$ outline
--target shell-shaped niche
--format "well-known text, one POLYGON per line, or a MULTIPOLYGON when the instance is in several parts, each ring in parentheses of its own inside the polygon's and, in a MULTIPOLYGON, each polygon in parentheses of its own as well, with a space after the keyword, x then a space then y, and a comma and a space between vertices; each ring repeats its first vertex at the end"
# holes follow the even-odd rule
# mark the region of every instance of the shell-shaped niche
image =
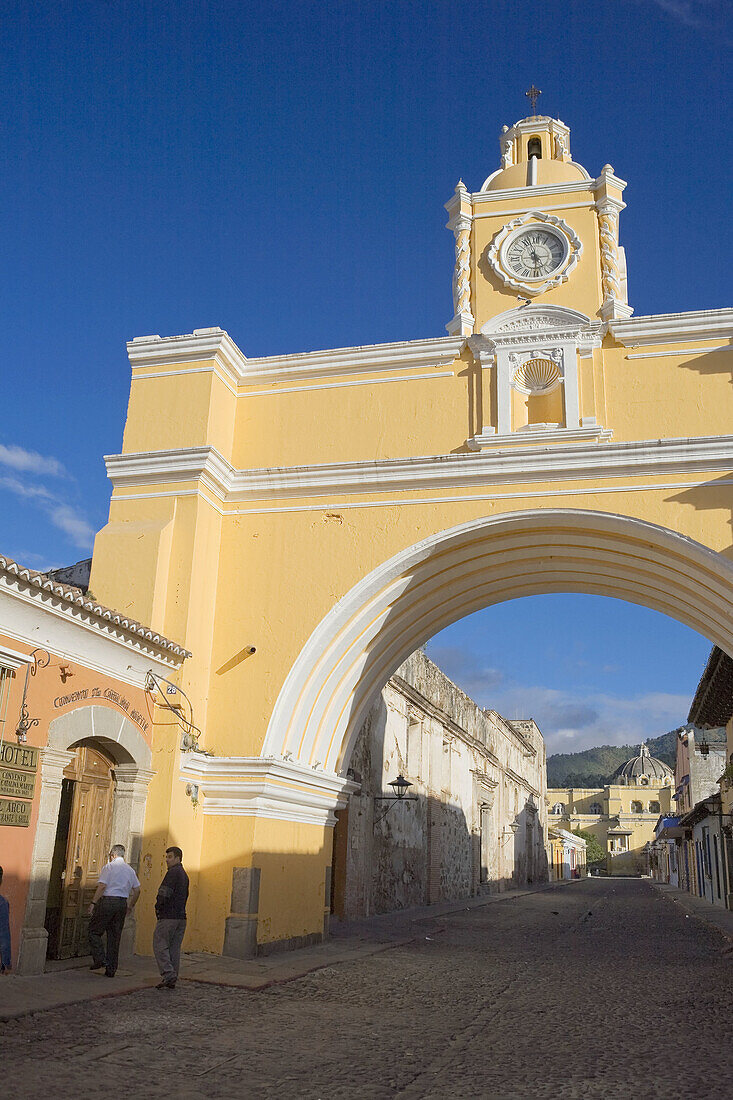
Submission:
POLYGON ((537 395, 550 393, 560 385, 561 379, 561 373, 557 363, 553 359, 543 358, 533 358, 518 367, 512 378, 512 385, 516 390, 529 395, 537 395))

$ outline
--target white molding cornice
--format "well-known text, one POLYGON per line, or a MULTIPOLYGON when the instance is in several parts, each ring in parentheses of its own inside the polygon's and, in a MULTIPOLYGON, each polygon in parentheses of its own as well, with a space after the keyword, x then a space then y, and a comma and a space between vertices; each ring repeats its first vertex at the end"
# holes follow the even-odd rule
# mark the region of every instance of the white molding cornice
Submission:
POLYGON ((196 330, 192 333, 162 338, 157 335, 138 337, 127 343, 128 357, 133 368, 162 366, 180 363, 214 361, 232 381, 237 382, 246 371, 247 359, 225 330, 217 327, 196 330))
POLYGON ((608 328, 615 340, 624 347, 688 341, 733 339, 733 307, 724 309, 693 311, 681 313, 641 316, 630 319, 611 320, 608 324, 608 328))
POLYGON ((379 373, 396 369, 438 367, 451 364, 459 353, 463 344, 462 336, 441 337, 366 346, 350 347, 248 360, 246 371, 239 383, 287 381, 304 378, 318 378, 335 375, 350 374, 379 373))
POLYGON ((195 783, 204 797, 202 811, 205 816, 229 816, 262 817, 323 826, 333 826, 336 822, 335 811, 345 806, 350 794, 358 790, 359 784, 335 774, 323 772, 290 760, 274 757, 215 757, 193 752, 181 757, 180 780, 187 783, 195 783))
POLYGON ((468 338, 468 344, 474 354, 504 345, 543 343, 549 340, 573 340, 583 349, 602 345, 603 323, 591 319, 578 311, 555 305, 544 305, 535 303, 513 308, 489 319, 477 334, 468 338))
POLYGON ((529 426, 523 430, 499 435, 491 428, 484 427, 483 432, 466 440, 466 446, 473 450, 479 450, 486 447, 501 448, 510 447, 514 450, 518 447, 526 447, 528 440, 532 440, 537 444, 555 444, 565 445, 573 443, 610 442, 613 432, 598 425, 592 425, 573 429, 558 427, 550 428, 529 426))
POLYGON ((158 336, 139 337, 127 344, 130 361, 133 368, 154 368, 186 363, 211 361, 236 385, 283 382, 340 375, 353 375, 388 372, 396 369, 431 368, 449 365, 455 360, 463 344, 462 337, 450 336, 255 358, 247 358, 223 329, 203 329, 187 335, 162 338, 158 336))
POLYGON ((0 667, 16 671, 25 665, 34 663, 34 657, 30 655, 0 645, 0 667))
MULTIPOLYGON (((498 188, 487 191, 479 191, 470 195, 470 200, 474 208, 487 203, 499 201, 504 202, 508 200, 521 199, 530 201, 534 204, 537 196, 555 195, 585 192, 589 193, 589 205, 594 204, 595 182, 589 178, 579 180, 575 182, 568 181, 560 183, 540 185, 526 185, 510 188, 498 188)), ((487 183, 502 170, 500 169, 484 182, 487 183)))
POLYGON ((208 489, 219 501, 225 501, 230 492, 237 472, 215 448, 210 446, 202 446, 176 450, 110 455, 104 457, 108 477, 115 488, 183 482, 196 482, 208 489))
MULTIPOLYGON (((494 449, 471 453, 338 463, 299 467, 233 470, 213 447, 107 457, 108 473, 116 489, 192 481, 208 484, 206 473, 214 470, 218 479, 218 496, 224 503, 281 498, 395 492, 515 483, 643 476, 683 475, 695 472, 720 472, 733 470, 733 435, 620 442, 559 442, 546 445, 529 443, 530 433, 516 433, 511 450, 502 446, 503 437, 486 436, 486 444, 500 444, 494 449)), ((593 435, 604 430, 594 426, 578 430, 593 435)))
MULTIPOLYGON (((592 197, 597 192, 609 187, 622 191, 626 188, 627 182, 617 176, 609 166, 605 167, 597 179, 593 180, 579 162, 572 161, 568 163, 585 174, 585 178, 575 181, 567 181, 553 184, 537 185, 524 184, 518 187, 484 190, 468 195, 470 201, 474 207, 485 203, 518 199, 529 199, 533 202, 535 196, 555 195, 588 192, 592 197)), ((483 182, 484 189, 503 169, 498 169, 483 182)), ((588 204, 593 204, 595 200, 591 197, 588 204)))

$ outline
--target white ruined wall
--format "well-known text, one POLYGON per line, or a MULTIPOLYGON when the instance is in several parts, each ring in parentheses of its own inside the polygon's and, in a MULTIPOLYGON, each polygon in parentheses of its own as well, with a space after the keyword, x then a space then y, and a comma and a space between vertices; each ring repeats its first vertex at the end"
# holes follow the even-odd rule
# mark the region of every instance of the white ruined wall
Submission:
POLYGON ((361 781, 361 792, 352 796, 337 828, 334 865, 334 908, 336 915, 348 919, 547 880, 545 748, 541 733, 532 720, 510 723, 495 712, 484 712, 458 688, 421 652, 416 652, 397 670, 368 714, 353 753, 351 767, 361 781), (412 782, 417 801, 399 804, 375 801, 375 796, 393 793, 387 784, 400 773, 412 782))

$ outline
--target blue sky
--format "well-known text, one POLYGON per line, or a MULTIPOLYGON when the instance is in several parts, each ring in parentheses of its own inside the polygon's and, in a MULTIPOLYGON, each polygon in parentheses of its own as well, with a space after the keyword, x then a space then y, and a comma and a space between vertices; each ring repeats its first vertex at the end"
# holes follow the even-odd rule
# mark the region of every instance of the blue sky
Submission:
POLYGON ((570 124, 573 156, 595 174, 608 161, 629 184, 620 232, 628 256, 630 297, 638 314, 729 305, 730 219, 723 216, 721 182, 731 178, 730 137, 715 121, 727 110, 728 5, 717 0, 493 0, 344 0, 245 2, 85 0, 63 3, 0 2, 3 180, 0 214, 4 283, 1 305, 5 344, 0 430, 0 550, 39 569, 87 556, 94 533, 106 520, 109 491, 101 455, 119 451, 130 380, 124 342, 136 335, 181 333, 220 323, 249 356, 442 335, 451 313, 452 242, 443 208, 459 176, 474 190, 497 165, 499 128, 528 113, 524 92, 533 81, 544 90, 539 109, 570 124))
POLYGON ((697 633, 659 613, 610 598, 571 594, 552 595, 509 601, 474 614, 445 629, 428 643, 427 653, 473 700, 510 718, 535 718, 544 734, 548 753, 575 751, 596 745, 638 743, 684 723, 711 644, 697 633))

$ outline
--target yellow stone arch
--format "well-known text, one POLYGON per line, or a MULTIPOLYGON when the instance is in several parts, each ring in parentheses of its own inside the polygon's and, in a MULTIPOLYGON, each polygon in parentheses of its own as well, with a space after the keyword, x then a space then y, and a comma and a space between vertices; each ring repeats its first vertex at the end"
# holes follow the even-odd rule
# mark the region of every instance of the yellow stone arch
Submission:
POLYGON ((733 562, 674 532, 636 518, 588 510, 546 509, 485 518, 442 531, 401 552, 369 574, 334 607, 314 631, 293 665, 274 708, 261 756, 287 756, 307 766, 345 775, 355 738, 374 695, 405 658, 429 638, 456 620, 493 604, 525 596, 558 592, 575 592, 611 596, 661 612, 703 634, 728 653, 733 653, 733 562))
POLYGON ((197 329, 184 336, 135 338, 129 345, 132 381, 122 452, 106 458, 113 489, 108 523, 95 542, 91 581, 95 596, 176 639, 193 653, 180 676, 202 735, 198 752, 183 751, 175 724, 156 724, 154 755, 161 765, 149 799, 143 848, 154 864, 168 841, 182 845, 192 884, 188 937, 190 948, 241 954, 322 936, 334 812, 354 788, 347 776, 349 751, 365 706, 408 652, 447 623, 490 603, 539 592, 584 591, 616 596, 670 614, 732 653, 733 389, 730 384, 733 309, 632 316, 619 228, 625 182, 606 164, 595 177, 571 159, 569 127, 540 115, 501 132, 501 166, 473 193, 460 181, 446 207, 454 239, 453 314, 445 335, 392 343, 248 358, 222 328, 197 329))

